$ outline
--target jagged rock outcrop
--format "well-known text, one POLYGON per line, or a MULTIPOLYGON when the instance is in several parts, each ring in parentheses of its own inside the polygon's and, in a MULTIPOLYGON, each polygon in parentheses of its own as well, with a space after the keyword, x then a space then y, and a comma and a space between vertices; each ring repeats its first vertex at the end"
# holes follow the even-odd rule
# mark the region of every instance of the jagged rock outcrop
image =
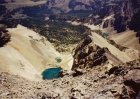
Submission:
POLYGON ((10 34, 6 33, 8 32, 5 27, 5 30, 4 28, 0 28, 0 47, 4 47, 2 46, 6 45, 6 42, 7 44, 10 40, 10 34))
POLYGON ((93 66, 95 66, 100 65, 104 63, 108 60, 105 54, 106 53, 110 53, 108 49, 106 48, 102 48, 97 45, 93 43, 90 42, 92 41, 90 37, 88 37, 82 42, 84 43, 79 44, 75 50, 74 57, 73 55, 74 59, 74 63, 72 69, 73 70, 75 70, 79 68, 80 69, 86 69, 93 68, 93 66))
POLYGON ((126 80, 124 82, 125 85, 129 86, 134 90, 136 95, 137 95, 136 98, 137 99, 139 99, 140 97, 139 93, 140 91, 140 70, 138 69, 133 69, 135 70, 130 70, 127 75, 124 76, 124 77, 126 80))

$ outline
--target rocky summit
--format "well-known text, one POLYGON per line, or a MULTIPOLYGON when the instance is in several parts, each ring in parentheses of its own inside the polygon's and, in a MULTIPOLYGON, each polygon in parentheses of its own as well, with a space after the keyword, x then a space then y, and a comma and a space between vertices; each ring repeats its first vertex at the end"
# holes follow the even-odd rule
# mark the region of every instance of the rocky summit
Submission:
POLYGON ((0 99, 140 99, 140 19, 140 0, 1 0, 0 3, 0 99))

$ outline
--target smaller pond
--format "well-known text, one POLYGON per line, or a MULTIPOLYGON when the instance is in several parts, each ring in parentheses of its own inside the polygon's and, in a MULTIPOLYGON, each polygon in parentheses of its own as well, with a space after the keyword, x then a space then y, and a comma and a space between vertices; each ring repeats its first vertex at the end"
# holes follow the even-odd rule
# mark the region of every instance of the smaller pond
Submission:
POLYGON ((103 33, 104 38, 105 37, 106 37, 110 36, 106 33, 103 33))
POLYGON ((57 57, 56 60, 57 63, 59 63, 63 60, 59 57, 57 57))
POLYGON ((46 70, 42 72, 43 79, 51 79, 58 78, 59 72, 63 69, 60 67, 56 67, 58 68, 52 68, 46 69, 46 70))

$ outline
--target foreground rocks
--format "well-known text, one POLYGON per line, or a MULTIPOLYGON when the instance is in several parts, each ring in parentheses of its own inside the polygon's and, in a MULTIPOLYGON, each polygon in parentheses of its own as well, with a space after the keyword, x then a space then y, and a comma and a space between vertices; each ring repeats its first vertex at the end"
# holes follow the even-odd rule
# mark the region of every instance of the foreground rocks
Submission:
POLYGON ((82 74, 83 75, 78 75, 74 77, 71 75, 64 75, 64 76, 57 79, 48 80, 37 82, 32 82, 18 76, 12 75, 9 74, 4 72, 0 72, 0 79, 1 77, 0 84, 0 99, 136 99, 134 98, 139 99, 140 97, 140 93, 139 95, 140 89, 140 77, 139 75, 140 69, 135 69, 139 67, 140 66, 124 65, 119 65, 118 68, 107 70, 105 66, 99 67, 101 66, 95 66, 93 70, 82 74))

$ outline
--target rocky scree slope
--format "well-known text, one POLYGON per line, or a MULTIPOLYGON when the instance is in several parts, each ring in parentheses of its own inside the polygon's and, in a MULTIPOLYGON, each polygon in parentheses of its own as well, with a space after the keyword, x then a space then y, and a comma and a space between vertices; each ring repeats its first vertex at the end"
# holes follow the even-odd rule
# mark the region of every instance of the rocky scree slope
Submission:
POLYGON ((130 64, 124 65, 115 66, 109 70, 106 69, 106 67, 95 66, 93 70, 94 71, 86 72, 88 73, 83 73, 83 75, 74 77, 71 75, 65 75, 64 77, 56 79, 51 80, 47 80, 40 82, 32 82, 15 75, 9 75, 8 73, 4 72, 0 72, 0 78, 1 76, 0 85, 1 86, 0 93, 0 98, 3 99, 19 98, 23 99, 23 98, 27 99, 31 98, 36 99, 108 99, 139 99, 140 84, 139 79, 140 81, 139 75, 140 71, 139 69, 140 67, 129 63, 130 64))

